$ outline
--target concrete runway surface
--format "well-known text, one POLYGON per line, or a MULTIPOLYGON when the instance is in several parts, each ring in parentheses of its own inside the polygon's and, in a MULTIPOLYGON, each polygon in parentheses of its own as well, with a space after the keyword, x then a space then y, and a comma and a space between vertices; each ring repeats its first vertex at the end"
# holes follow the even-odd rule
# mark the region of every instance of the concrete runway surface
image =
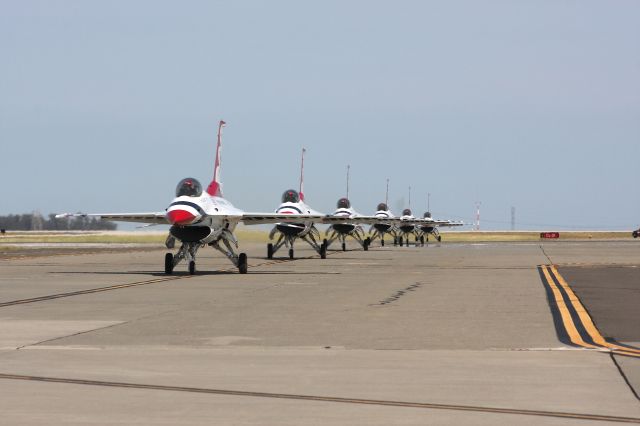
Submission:
POLYGON ((265 245, 247 244, 243 248, 249 256, 249 273, 244 276, 211 249, 203 249, 198 258, 198 275, 189 276, 183 263, 172 276, 163 275, 163 250, 42 256, 0 260, 0 423, 10 425, 74 424, 393 425, 525 424, 550 425, 640 423, 640 308, 640 244, 634 241, 465 244, 432 244, 427 247, 373 247, 369 250, 331 251, 325 261, 301 244, 296 246, 297 260, 267 259, 265 245))

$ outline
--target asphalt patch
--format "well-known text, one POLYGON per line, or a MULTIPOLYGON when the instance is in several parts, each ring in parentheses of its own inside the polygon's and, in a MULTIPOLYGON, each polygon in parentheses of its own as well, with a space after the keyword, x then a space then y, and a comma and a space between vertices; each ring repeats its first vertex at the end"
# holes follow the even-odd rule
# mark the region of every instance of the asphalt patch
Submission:
POLYGON ((640 342, 640 267, 618 266, 581 266, 577 267, 560 267, 559 271, 587 309, 596 326, 605 338, 623 342, 640 342))

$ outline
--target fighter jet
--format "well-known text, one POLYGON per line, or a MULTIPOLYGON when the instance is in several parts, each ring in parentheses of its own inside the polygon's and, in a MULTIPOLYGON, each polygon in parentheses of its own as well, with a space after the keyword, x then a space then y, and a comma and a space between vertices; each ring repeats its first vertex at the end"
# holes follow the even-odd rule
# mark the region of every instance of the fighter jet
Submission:
POLYGON ((385 242, 384 238, 387 233, 393 236, 394 245, 397 245, 397 241, 398 237, 397 233, 397 229, 393 222, 396 217, 390 210, 388 206, 388 201, 389 179, 387 179, 387 183, 385 199, 385 203, 378 203, 377 210, 373 216, 380 218, 381 221, 372 225, 369 231, 369 239, 370 243, 379 238, 382 246, 384 246, 385 242))
POLYGON ((438 242, 442 240, 437 227, 444 227, 463 226, 464 222, 456 222, 449 220, 434 220, 431 216, 431 212, 426 212, 423 218, 415 218, 409 208, 403 210, 398 227, 401 234, 398 239, 398 242, 401 247, 405 242, 407 247, 410 245, 409 239, 412 234, 415 238, 415 246, 424 246, 425 241, 428 241, 428 235, 431 234, 435 236, 438 242))
POLYGON ((337 240, 341 241, 342 250, 346 251, 346 238, 350 236, 356 240, 366 252, 368 249, 371 241, 365 234, 362 225, 367 223, 372 224, 379 223, 380 219, 375 217, 365 216, 357 212, 351 207, 351 203, 349 199, 349 173, 350 167, 348 164, 347 169, 347 187, 346 196, 339 199, 337 203, 337 208, 332 215, 326 216, 323 218, 322 222, 330 225, 326 232, 327 238, 322 242, 327 249, 333 242, 337 240))
POLYGON ((425 239, 428 243, 429 239, 429 234, 433 235, 439 243, 442 239, 437 227, 449 227, 462 226, 465 224, 462 222, 456 222, 449 220, 433 220, 431 213, 428 211, 424 213, 423 218, 417 225, 416 231, 422 245, 424 245, 425 239))
MULTIPOLYGON (((309 244, 320 255, 322 259, 326 259, 326 245, 320 242, 320 234, 314 224, 313 220, 309 219, 298 223, 291 223, 285 222, 276 224, 268 236, 271 241, 277 236, 275 244, 270 242, 267 246, 267 256, 270 260, 273 256, 283 245, 289 248, 289 258, 294 259, 294 243, 296 239, 300 238, 309 244)), ((300 184, 298 192, 292 189, 286 190, 282 196, 282 202, 276 210, 276 214, 306 214, 316 216, 323 216, 322 214, 312 209, 305 203, 305 199, 303 187, 304 177, 304 155, 307 150, 303 148, 302 152, 301 163, 300 184)))
POLYGON ((323 217, 322 222, 330 225, 326 232, 327 238, 322 242, 327 249, 335 240, 340 240, 343 252, 346 250, 346 238, 350 236, 353 238, 362 246, 363 250, 367 251, 371 241, 368 237, 365 237, 364 231, 362 224, 373 218, 361 215, 352 208, 350 201, 346 196, 338 200, 337 204, 337 208, 332 215, 323 217))
POLYGON ((410 208, 404 209, 400 218, 400 224, 398 225, 399 233, 400 234, 397 239, 400 246, 402 246, 405 241, 408 248, 409 244, 409 239, 410 235, 415 236, 415 243, 417 247, 419 243, 419 237, 417 223, 417 219, 414 217, 410 208))

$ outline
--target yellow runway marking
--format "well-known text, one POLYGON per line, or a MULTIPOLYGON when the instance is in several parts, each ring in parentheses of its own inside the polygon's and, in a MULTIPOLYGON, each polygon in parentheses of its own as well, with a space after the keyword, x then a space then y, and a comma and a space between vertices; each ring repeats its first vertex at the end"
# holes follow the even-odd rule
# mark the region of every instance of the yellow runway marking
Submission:
POLYGON ((585 307, 566 281, 558 271, 556 265, 541 265, 540 268, 554 296, 556 306, 561 316, 563 325, 572 343, 578 346, 591 349, 604 349, 616 354, 634 357, 640 357, 640 349, 618 345, 607 341, 599 331, 585 307), (576 313, 578 323, 576 324, 570 310, 572 310, 576 313), (587 335, 580 333, 578 328, 582 328, 587 335), (568 306, 563 295, 563 291, 570 305, 568 306), (592 344, 584 340, 589 340, 594 343, 592 344), (559 287, 555 282, 557 280, 559 287))
POLYGON ((556 304, 561 314, 563 323, 572 343, 583 347, 595 349, 596 347, 587 343, 583 340, 574 323, 568 308, 559 290, 550 275, 547 268, 543 267, 542 269, 546 279, 554 295, 556 304))
POLYGON ((607 342, 596 327, 587 311, 584 307, 579 299, 564 279, 559 273, 553 264, 550 268, 560 284, 565 290, 581 320, 584 327, 596 344, 615 350, 619 350, 634 353, 640 355, 640 350, 620 346, 613 343, 607 342))

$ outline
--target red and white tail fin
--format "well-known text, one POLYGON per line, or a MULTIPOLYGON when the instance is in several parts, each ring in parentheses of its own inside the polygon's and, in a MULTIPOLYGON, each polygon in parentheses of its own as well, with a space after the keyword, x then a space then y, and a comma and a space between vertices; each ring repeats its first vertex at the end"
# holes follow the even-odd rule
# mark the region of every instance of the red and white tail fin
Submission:
POLYGON ((212 182, 209 185, 207 189, 207 193, 213 196, 222 197, 222 190, 220 180, 220 173, 221 151, 222 130, 226 123, 220 119, 218 130, 216 152, 214 167, 214 173, 212 182))
POLYGON ((303 147, 302 152, 301 166, 300 183, 299 196, 301 201, 304 201, 304 191, 303 187, 304 177, 304 155, 306 151, 305 147, 304 149, 303 147))

